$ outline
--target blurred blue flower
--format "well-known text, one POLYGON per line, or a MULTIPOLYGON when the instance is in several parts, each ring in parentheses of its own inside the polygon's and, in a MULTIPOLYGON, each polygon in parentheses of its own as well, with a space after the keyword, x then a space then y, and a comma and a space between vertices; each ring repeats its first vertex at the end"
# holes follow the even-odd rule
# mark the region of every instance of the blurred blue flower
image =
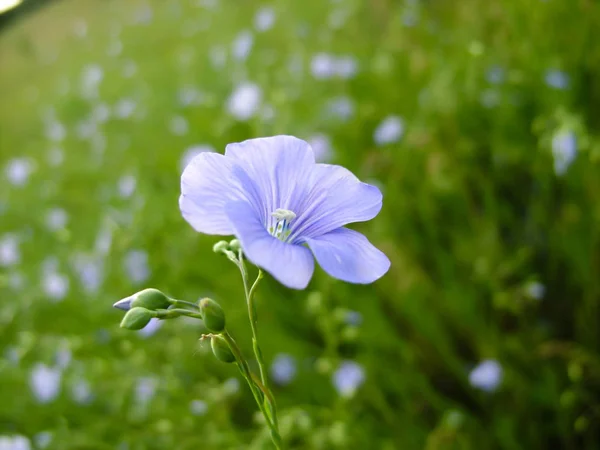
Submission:
POLYGON ((12 436, 0 436, 0 450, 31 450, 31 445, 29 440, 27 437, 20 435, 16 435, 12 436))
POLYGON ((375 130, 373 137, 377 145, 381 146, 399 141, 404 132, 404 123, 400 117, 391 115, 384 119, 375 130))
MULTIPOLYGON (((37 449, 44 449, 48 447, 52 442, 53 438, 53 436, 52 432, 48 431, 38 432, 34 437, 34 441, 37 449)), ((26 448, 28 447, 23 447, 26 448)))
POLYGON ((208 410, 208 406, 206 402, 202 400, 194 400, 190 402, 190 410, 192 414, 198 416, 205 415, 208 410))
POLYGON ((342 397, 352 397, 356 391, 364 382, 366 377, 362 366, 354 361, 343 361, 333 375, 332 380, 335 388, 342 397))
POLYGON ((357 311, 350 310, 346 312, 345 316, 345 320, 344 320, 346 324, 354 326, 359 326, 363 323, 363 318, 361 313, 357 311))
POLYGON ((552 152, 554 159, 554 170, 557 175, 564 175, 571 164, 577 156, 577 140, 574 132, 570 130, 562 131, 555 134, 552 139, 552 152))
POLYGON ((502 368, 496 360, 484 360, 475 367, 469 374, 469 381, 472 386, 487 392, 491 392, 495 391, 501 382, 503 373, 502 368))
POLYGON ((275 15, 275 11, 270 7, 263 7, 256 12, 254 19, 254 25, 257 31, 263 32, 269 30, 274 24, 276 16, 275 15))
POLYGON ((313 255, 326 272, 334 277, 348 282, 365 284, 375 281, 386 273, 390 265, 389 259, 361 234, 343 226, 349 223, 370 220, 378 214, 382 205, 382 194, 378 188, 361 182, 348 170, 339 166, 315 163, 314 153, 306 142, 290 136, 277 136, 250 140, 228 145, 225 154, 203 153, 197 156, 183 172, 181 183, 180 207, 184 218, 199 232, 217 235, 235 235, 240 241, 245 254, 250 261, 269 272, 284 285, 297 289, 305 289, 314 271, 313 255))
POLYGON ((271 375, 275 383, 282 385, 287 385, 292 381, 296 374, 296 360, 290 355, 282 353, 276 355, 271 366, 271 375))
POLYGON ((494 84, 500 84, 504 82, 506 78, 506 72, 504 68, 498 65, 494 65, 489 68, 486 73, 486 78, 489 83, 494 84))
POLYGON ((42 363, 38 363, 32 370, 30 376, 30 387, 37 400, 41 403, 48 403, 55 399, 59 395, 62 374, 59 369, 52 368, 42 363))
POLYGON ((528 283, 525 287, 525 293, 530 297, 536 300, 542 300, 545 294, 546 289, 544 285, 537 281, 533 281, 528 283))
POLYGON ((232 116, 238 120, 245 121, 251 118, 257 111, 262 102, 262 89, 257 85, 250 82, 243 82, 236 87, 230 96, 227 102, 227 109, 232 116))
POLYGON ((563 90, 568 88, 570 84, 570 80, 569 76, 565 72, 555 69, 551 69, 546 72, 545 77, 545 81, 548 86, 556 89, 563 90))

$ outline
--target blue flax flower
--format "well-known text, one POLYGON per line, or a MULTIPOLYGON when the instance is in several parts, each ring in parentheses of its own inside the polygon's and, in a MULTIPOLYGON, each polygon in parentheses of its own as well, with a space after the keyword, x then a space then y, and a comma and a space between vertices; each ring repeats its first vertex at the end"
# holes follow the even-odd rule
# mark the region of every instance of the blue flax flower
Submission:
POLYGON ((349 223, 365 221, 375 218, 382 206, 382 194, 378 188, 361 182, 348 170, 340 166, 316 163, 313 151, 307 142, 291 136, 275 136, 250 140, 227 145, 224 155, 208 152, 197 155, 184 170, 181 181, 182 192, 179 201, 183 217, 199 232, 214 235, 234 235, 239 239, 245 255, 251 262, 267 271, 283 284, 291 288, 302 289, 310 282, 314 269, 314 256, 325 271, 333 277, 349 282, 365 284, 375 281, 386 273, 390 265, 389 259, 361 234, 343 226, 349 223))

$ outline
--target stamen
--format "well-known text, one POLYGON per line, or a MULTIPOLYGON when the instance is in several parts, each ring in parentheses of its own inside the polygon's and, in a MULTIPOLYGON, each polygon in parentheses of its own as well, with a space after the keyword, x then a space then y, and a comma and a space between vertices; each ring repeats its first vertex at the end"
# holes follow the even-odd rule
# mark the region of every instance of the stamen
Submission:
POLYGON ((292 221, 296 218, 296 214, 292 211, 283 209, 277 209, 270 215, 277 220, 274 227, 269 227, 269 232, 274 236, 283 241, 285 241, 289 236, 291 232, 290 226, 292 221))

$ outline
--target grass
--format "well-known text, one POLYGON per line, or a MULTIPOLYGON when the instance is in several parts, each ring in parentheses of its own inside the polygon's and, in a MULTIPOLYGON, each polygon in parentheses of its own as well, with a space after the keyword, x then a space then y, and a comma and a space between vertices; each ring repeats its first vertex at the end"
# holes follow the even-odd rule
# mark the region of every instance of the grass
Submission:
POLYGON ((236 370, 217 361, 197 341, 203 329, 188 323, 168 322, 148 337, 118 329, 120 315, 109 307, 116 300, 149 285, 189 301, 210 294, 224 306, 230 328, 247 353, 251 351, 241 283, 233 266, 210 251, 215 238, 197 235, 181 218, 177 203, 182 156, 189 147, 206 144, 221 152, 227 143, 284 132, 306 139, 325 134, 331 142, 333 163, 344 165, 364 180, 378 183, 384 194, 384 208, 376 220, 356 226, 393 261, 389 274, 372 286, 354 286, 331 280, 320 269, 306 292, 289 291, 269 278, 258 292, 259 330, 267 363, 284 351, 297 360, 297 374, 290 384, 276 388, 284 438, 291 449, 471 449, 598 448, 600 411, 600 306, 599 249, 600 195, 598 122, 600 49, 594 34, 600 23, 598 5, 592 1, 409 2, 371 1, 277 3, 157 0, 113 2, 63 0, 51 3, 5 28, 0 36, 0 153, 0 245, 17 239, 20 262, 0 264, 0 345, 6 357, 0 364, 0 436, 20 434, 37 441, 43 431, 52 434, 51 449, 268 448, 269 436, 256 417, 251 394, 234 382, 236 370), (236 120, 226 108, 233 89, 245 80, 256 84, 262 91, 261 109, 248 120, 236 120), (363 365, 367 379, 352 398, 339 397, 331 383, 332 372, 347 358, 363 365), (44 404, 31 390, 31 373, 40 362, 62 373, 58 396, 44 404), (486 358, 500 362, 503 380, 491 393, 479 390, 468 381, 470 371, 486 358), (313 76, 314 57, 320 53, 350 58, 357 72, 321 78, 313 76), (577 154, 564 172, 555 170, 556 136, 563 131, 573 136, 577 154), (402 138, 381 146, 373 139, 377 127, 390 115, 402 118, 402 138), (256 31, 255 14, 265 5, 273 9, 276 21, 267 31, 256 31), (244 29, 254 36, 250 54, 236 59, 233 44, 244 29), (22 185, 10 181, 9 169, 18 160, 31 172, 22 185), (58 207, 68 214, 65 226, 48 226, 48 214, 58 207), (346 309, 361 312, 362 325, 350 325, 341 320, 346 309), (52 291, 52 274, 68 281, 66 293, 52 291), (192 400, 206 402, 207 413, 191 413, 192 400), (130 251, 146 252, 147 265, 130 251), (59 355, 69 353, 72 357, 61 366, 59 355), (539 299, 531 286, 544 286, 539 299), (126 185, 136 180, 130 196, 126 185))

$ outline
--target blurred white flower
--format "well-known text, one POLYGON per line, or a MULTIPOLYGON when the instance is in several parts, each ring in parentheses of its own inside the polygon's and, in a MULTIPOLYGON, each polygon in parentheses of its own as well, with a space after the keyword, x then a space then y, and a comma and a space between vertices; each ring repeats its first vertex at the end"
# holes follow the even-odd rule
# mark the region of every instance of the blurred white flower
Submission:
POLYGON ((98 291, 102 283, 104 275, 104 266, 102 260, 96 257, 79 253, 73 257, 72 264, 73 268, 77 273, 79 277, 81 285, 86 292, 92 294, 98 291))
POLYGON ((349 325, 355 326, 359 326, 362 324, 363 320, 362 314, 359 312, 351 310, 348 310, 345 315, 344 322, 349 325))
POLYGON ((101 66, 97 64, 90 64, 85 66, 82 73, 81 86, 81 92, 83 97, 86 98, 96 97, 98 94, 98 88, 104 76, 104 72, 101 66))
POLYGON ((172 134, 180 136, 187 134, 189 128, 188 121, 182 116, 175 116, 170 120, 169 124, 169 128, 172 134))
POLYGON ((0 267, 5 266, 11 266, 19 263, 21 259, 21 253, 19 247, 19 241, 17 237, 13 234, 6 234, 0 238, 0 267))
POLYGON ((254 38, 251 32, 247 30, 242 30, 237 36, 234 41, 232 45, 232 54, 235 59, 239 61, 245 61, 249 55, 253 46, 254 38))
POLYGON ((45 271, 42 276, 42 288, 45 293, 51 300, 58 301, 63 300, 67 294, 69 289, 69 280, 66 276, 55 271, 45 271))
POLYGON ((120 119, 126 119, 132 116, 135 111, 137 105, 134 99, 128 98, 122 98, 114 105, 115 113, 116 117, 120 119))
POLYGON ((560 176, 565 174, 569 167, 575 159, 577 155, 577 141, 575 133, 570 130, 563 130, 555 134, 552 139, 552 152, 554 159, 554 169, 556 174, 560 176))
POLYGON ((566 73, 556 69, 549 69, 545 75, 545 81, 548 86, 559 90, 563 90, 568 88, 570 84, 570 80, 568 75, 566 73))
POLYGON ((46 124, 46 128, 45 133, 48 139, 55 142, 59 142, 63 140, 66 136, 66 129, 64 125, 60 122, 55 119, 53 119, 46 124))
POLYGON ((542 300, 545 294, 546 289, 544 285, 536 280, 531 282, 527 283, 525 287, 525 291, 526 295, 533 299, 538 300, 542 300))
POLYGON ((321 52, 316 54, 312 57, 310 66, 311 72, 314 78, 321 80, 326 79, 333 77, 336 73, 336 59, 332 55, 325 53, 321 52))
POLYGON ((204 96, 201 90, 192 85, 188 85, 180 88, 178 92, 178 99, 179 103, 183 106, 198 105, 202 103, 204 96))
POLYGON ((275 19, 275 11, 270 7, 261 7, 257 12, 254 17, 254 25, 257 31, 262 32, 269 30, 274 25, 275 19))
POLYGON ((404 123, 400 117, 392 115, 384 119, 375 130, 373 138, 377 145, 382 146, 388 144, 394 143, 400 140, 404 132, 404 123))
POLYGON ((262 92, 259 86, 250 82, 243 82, 236 87, 230 96, 227 103, 227 108, 230 114, 235 118, 242 121, 245 121, 249 119, 257 112, 262 100, 262 92))
POLYGON ((31 445, 29 440, 27 437, 19 435, 12 436, 0 436, 0 450, 31 450, 31 445))
POLYGON ((496 360, 484 360, 477 365, 469 374, 469 381, 472 386, 487 392, 491 392, 495 391, 501 382, 503 373, 502 368, 496 360))
POLYGON ((39 433, 37 433, 34 437, 34 441, 37 449, 42 449, 42 450, 46 448, 51 444, 53 439, 53 435, 52 432, 48 431, 44 431, 39 433))
POLYGON ((93 396, 91 390, 89 383, 85 379, 81 378, 74 383, 71 388, 71 395, 74 401, 79 404, 86 404, 91 401, 93 396))
POLYGON ((190 410, 193 415, 200 416, 205 415, 208 410, 208 406, 207 403, 201 400, 194 400, 190 402, 190 410))
POLYGON ((28 181, 31 174, 33 170, 33 164, 31 160, 27 158, 16 158, 9 160, 5 168, 5 174, 7 178, 10 183, 16 186, 24 186, 28 181))
POLYGON ((276 355, 272 363, 271 368, 271 375, 275 383, 281 385, 286 385, 290 383, 294 378, 296 374, 296 361, 290 354, 281 353, 276 355))
POLYGON ((30 375, 30 387, 34 395, 37 399, 39 403, 48 403, 55 399, 58 395, 60 390, 61 376, 61 371, 58 369, 52 368, 42 363, 38 363, 33 368, 30 375))
POLYGON ((326 113, 335 117, 343 121, 347 121, 354 115, 355 107, 354 103, 352 98, 345 96, 341 96, 330 100, 326 105, 326 113))
POLYGON ((46 214, 45 221, 46 225, 49 230, 54 231, 60 230, 65 228, 68 221, 68 215, 65 210, 59 207, 56 207, 49 210, 46 214))
POLYGON ((349 79, 353 77, 357 74, 358 70, 358 62, 354 57, 350 56, 344 56, 336 59, 334 63, 334 71, 336 75, 344 79, 349 79))
POLYGON ((140 403, 147 403, 155 396, 156 390, 158 386, 158 380, 154 377, 140 377, 137 381, 135 387, 135 393, 134 393, 136 400, 140 403))
POLYGON ((215 151, 213 147, 207 144, 198 144, 187 148, 181 158, 180 163, 180 168, 183 172, 183 170, 191 161, 194 157, 201 153, 206 152, 213 152, 215 151))
POLYGON ((362 366, 355 362, 347 360, 342 362, 338 368, 333 374, 332 379, 333 385, 341 397, 352 397, 356 391, 364 382, 366 377, 362 366))
POLYGON ((148 262, 148 254, 142 250, 131 250, 125 255, 124 264, 125 272, 134 283, 137 284, 144 282, 150 277, 150 270, 148 262))
POLYGON ((137 182, 135 176, 129 174, 121 177, 118 182, 118 187, 119 195, 123 198, 127 198, 132 196, 135 191, 137 182))
POLYGON ((96 123, 105 123, 109 119, 110 115, 110 110, 108 106, 104 103, 100 103, 95 105, 92 111, 92 117, 96 123))
POLYGON ((323 134, 315 134, 308 139, 308 142, 312 148, 314 152, 316 161, 322 163, 329 162, 333 156, 333 152, 330 139, 327 135, 323 134))
POLYGON ((504 68, 500 66, 496 65, 489 68, 486 73, 486 77, 487 81, 491 84, 501 84, 505 81, 506 77, 506 72, 504 68))
POLYGON ((240 387, 238 378, 228 378, 222 385, 224 393, 227 395, 231 395, 235 394, 240 391, 239 390, 240 387))
POLYGON ((486 108, 490 109, 496 107, 500 102, 500 96, 499 92, 495 89, 486 89, 481 93, 480 100, 481 104, 486 108))
POLYGON ((67 346, 63 344, 60 349, 56 352, 55 356, 56 366, 60 369, 65 369, 70 363, 72 359, 72 352, 67 346))

